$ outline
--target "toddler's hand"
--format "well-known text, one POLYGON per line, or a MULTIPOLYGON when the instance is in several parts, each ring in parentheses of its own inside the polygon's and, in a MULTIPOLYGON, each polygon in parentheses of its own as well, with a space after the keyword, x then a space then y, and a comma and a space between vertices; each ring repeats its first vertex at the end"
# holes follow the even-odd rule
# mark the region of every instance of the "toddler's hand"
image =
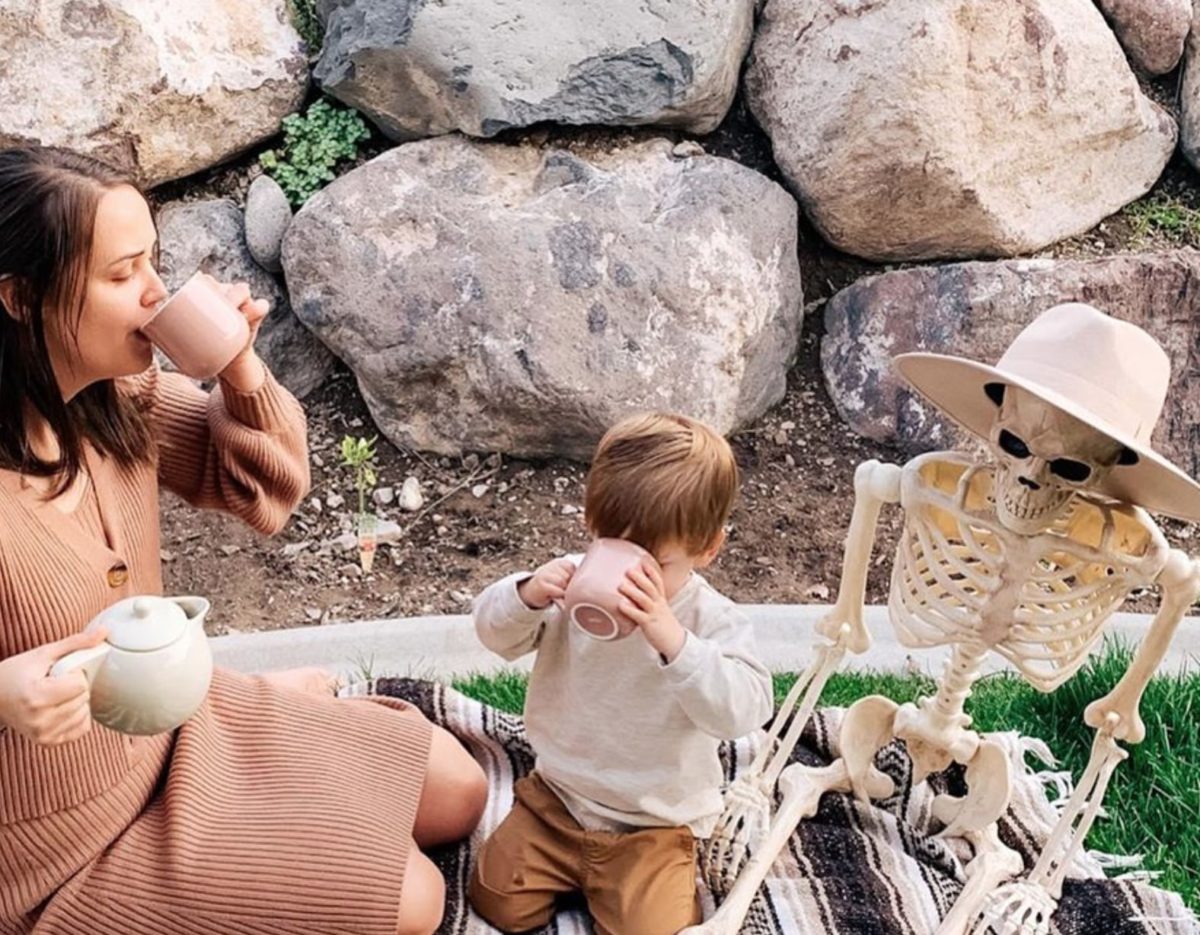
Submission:
POLYGON ((651 564, 642 564, 630 569, 618 590, 624 598, 619 609, 639 627, 652 647, 662 655, 668 663, 674 660, 686 641, 686 631, 671 611, 659 569, 651 564))
POLYGON ((561 599, 575 571, 575 565, 569 559, 561 558, 550 561, 538 568, 531 577, 518 584, 518 594, 525 605, 532 609, 545 609, 552 601, 561 599))

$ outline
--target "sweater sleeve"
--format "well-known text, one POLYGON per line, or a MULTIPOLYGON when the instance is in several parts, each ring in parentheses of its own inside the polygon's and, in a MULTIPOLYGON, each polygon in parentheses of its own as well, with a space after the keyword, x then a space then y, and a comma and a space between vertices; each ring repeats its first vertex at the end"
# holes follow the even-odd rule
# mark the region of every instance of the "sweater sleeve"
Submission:
POLYGON ((130 388, 147 406, 157 434, 159 482, 194 506, 228 511, 262 533, 273 534, 281 530, 310 487, 305 414, 297 401, 267 372, 263 384, 252 393, 241 393, 223 382, 207 393, 182 374, 161 372, 156 365, 130 382, 130 388))
POLYGON ((754 634, 750 621, 734 606, 721 614, 711 626, 704 628, 703 635, 688 631, 683 647, 673 661, 663 666, 664 673, 673 687, 681 707, 699 729, 719 739, 731 741, 760 727, 770 719, 773 711, 773 689, 771 674, 756 657, 754 634))
POLYGON ((517 590, 519 583, 531 576, 526 571, 507 576, 492 584, 479 594, 473 605, 473 618, 476 631, 482 643, 490 650, 508 661, 512 661, 536 649, 540 643, 548 615, 559 612, 554 605, 541 609, 529 608, 522 600, 517 590))

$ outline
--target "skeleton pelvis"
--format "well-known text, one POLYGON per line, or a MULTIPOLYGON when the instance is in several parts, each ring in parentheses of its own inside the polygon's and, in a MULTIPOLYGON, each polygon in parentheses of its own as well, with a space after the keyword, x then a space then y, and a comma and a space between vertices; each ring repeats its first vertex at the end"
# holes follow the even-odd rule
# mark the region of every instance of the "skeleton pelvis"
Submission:
POLYGON ((932 698, 922 698, 917 705, 906 703, 897 710, 894 723, 895 736, 905 741, 916 772, 922 776, 941 771, 954 762, 965 764, 974 756, 981 739, 979 734, 969 728, 972 719, 964 713, 945 715, 938 711, 932 698))

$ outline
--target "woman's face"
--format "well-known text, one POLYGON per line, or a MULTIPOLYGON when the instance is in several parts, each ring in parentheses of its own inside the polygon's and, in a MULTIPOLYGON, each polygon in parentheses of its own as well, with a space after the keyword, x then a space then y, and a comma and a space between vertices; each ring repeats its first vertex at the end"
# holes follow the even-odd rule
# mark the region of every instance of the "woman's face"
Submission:
POLYGON ((86 274, 86 289, 83 308, 74 334, 60 332, 52 322, 62 322, 69 329, 71 323, 56 315, 49 318, 47 336, 52 362, 65 398, 70 398, 93 382, 140 373, 152 363, 152 344, 139 330, 149 319, 168 293, 152 264, 152 251, 158 237, 147 202, 133 187, 121 186, 104 192, 96 210, 91 261, 86 274))

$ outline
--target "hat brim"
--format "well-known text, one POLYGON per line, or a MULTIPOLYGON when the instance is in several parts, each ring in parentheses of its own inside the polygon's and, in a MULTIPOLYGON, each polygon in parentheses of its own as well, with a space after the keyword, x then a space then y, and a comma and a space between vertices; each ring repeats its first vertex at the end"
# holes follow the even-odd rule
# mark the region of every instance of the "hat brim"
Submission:
POLYGON ((1097 422, 1094 413, 1064 396, 1037 383, 985 364, 959 357, 921 352, 900 354, 894 359, 896 367, 907 382, 940 410, 973 434, 987 441, 998 409, 985 390, 987 384, 997 383, 1018 386, 1050 405, 1085 423, 1137 454, 1136 464, 1114 466, 1097 490, 1117 500, 1138 505, 1148 510, 1184 520, 1200 520, 1200 484, 1157 452, 1112 426, 1097 422))

